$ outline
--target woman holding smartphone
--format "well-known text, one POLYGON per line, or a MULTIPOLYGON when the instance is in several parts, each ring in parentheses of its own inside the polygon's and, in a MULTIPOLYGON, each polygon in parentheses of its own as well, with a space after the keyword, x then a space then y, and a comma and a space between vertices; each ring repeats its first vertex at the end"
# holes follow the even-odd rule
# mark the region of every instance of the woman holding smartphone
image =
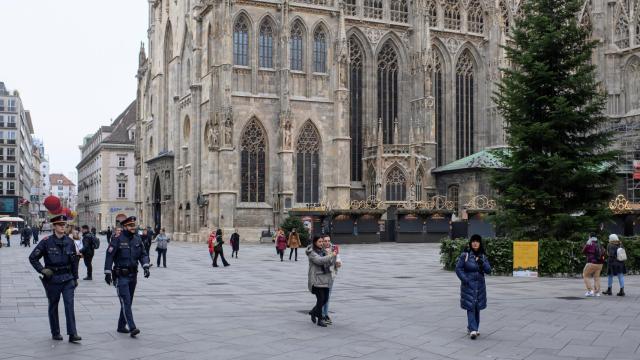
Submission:
POLYGON ((318 326, 325 327, 328 326, 323 319, 322 309, 328 299, 328 293, 333 281, 330 268, 335 264, 337 253, 329 251, 324 246, 323 236, 315 236, 311 245, 306 249, 306 253, 309 259, 308 284, 308 288, 316 297, 316 304, 313 309, 309 312, 312 322, 317 323, 318 326))

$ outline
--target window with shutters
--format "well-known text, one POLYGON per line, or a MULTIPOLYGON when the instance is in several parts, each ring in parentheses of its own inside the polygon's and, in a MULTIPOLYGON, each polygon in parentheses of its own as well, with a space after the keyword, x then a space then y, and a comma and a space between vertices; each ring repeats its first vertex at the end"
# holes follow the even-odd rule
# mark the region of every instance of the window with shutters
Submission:
POLYGON ((474 65, 474 61, 468 49, 466 50, 459 59, 456 68, 456 127, 456 160, 472 154, 474 150, 474 140, 475 102, 475 90, 476 86, 475 82, 474 65))
POLYGON ((399 69, 397 52, 389 39, 378 55, 377 62, 377 85, 378 119, 382 119, 383 127, 383 140, 385 144, 393 144, 393 132, 394 122, 398 114, 398 77, 399 69))
POLYGON ((249 28, 248 21, 245 16, 240 16, 237 20, 234 26, 233 39, 233 55, 234 65, 247 66, 249 65, 249 28))
POLYGON ((303 126, 296 144, 296 178, 297 182, 296 201, 299 203, 319 203, 319 189, 320 145, 320 137, 318 132, 314 125, 308 120, 303 126))
POLYGON ((359 41, 353 35, 349 40, 350 68, 349 66, 350 116, 351 157, 351 181, 362 181, 363 133, 362 135, 363 112, 363 70, 364 56, 363 49, 359 41))
POLYGON ((266 133, 262 126, 256 118, 252 118, 246 126, 241 138, 241 143, 240 147, 241 153, 241 202, 265 202, 266 174, 266 160, 267 142, 266 133))

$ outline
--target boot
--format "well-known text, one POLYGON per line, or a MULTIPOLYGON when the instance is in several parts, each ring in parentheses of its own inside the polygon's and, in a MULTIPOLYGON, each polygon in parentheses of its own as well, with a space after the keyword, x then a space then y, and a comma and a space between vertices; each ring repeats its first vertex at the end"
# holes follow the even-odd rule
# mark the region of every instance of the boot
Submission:
POLYGON ((611 296, 612 294, 612 288, 610 287, 608 287, 606 291, 602 293, 602 294, 611 296))
POLYGON ((322 318, 318 318, 317 322, 317 326, 323 327, 327 327, 327 325, 323 319, 322 318))
POLYGON ((58 334, 54 334, 56 335, 52 335, 52 339, 58 341, 64 340, 63 339, 62 335, 58 334))
POLYGON ((130 330, 130 337, 135 338, 140 332, 140 330, 136 328, 130 330))
POLYGON ((617 294, 617 296, 625 296, 624 288, 620 288, 620 290, 617 294))
POLYGON ((72 343, 76 343, 82 340, 82 338, 76 334, 74 335, 70 335, 69 338, 69 342, 72 343))

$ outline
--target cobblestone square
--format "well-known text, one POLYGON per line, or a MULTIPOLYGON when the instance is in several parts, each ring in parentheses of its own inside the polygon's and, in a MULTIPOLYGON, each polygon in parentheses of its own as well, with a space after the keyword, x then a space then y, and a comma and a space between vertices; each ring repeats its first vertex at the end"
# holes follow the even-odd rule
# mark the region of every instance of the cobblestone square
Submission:
MULTIPOLYGON (((627 297, 581 298, 584 292, 582 279, 526 279, 507 277, 488 277, 488 309, 482 312, 481 337, 474 342, 466 337, 466 314, 459 306, 459 283, 454 274, 440 269, 437 244, 403 244, 347 245, 340 247, 344 266, 338 276, 331 298, 332 326, 325 328, 314 326, 306 314, 316 300, 307 290, 307 259, 301 248, 298 262, 278 260, 273 246, 241 244, 239 259, 231 259, 229 246, 225 248, 231 267, 212 268, 206 244, 170 243, 167 268, 157 268, 153 249, 151 277, 145 280, 140 274, 134 302, 134 317, 142 332, 136 340, 116 332, 119 304, 115 290, 104 283, 102 273, 105 239, 94 260, 94 281, 80 281, 75 300, 77 328, 83 339, 80 345, 51 341, 46 313, 47 303, 42 286, 27 259, 30 248, 21 248, 16 236, 10 248, 0 248, 0 359, 287 359, 407 359, 617 359, 640 359, 640 304, 637 296, 640 281, 632 275, 626 279, 627 297)), ((61 330, 65 329, 62 302, 60 306, 61 330)), ((86 270, 81 262, 79 275, 84 278, 86 270)))

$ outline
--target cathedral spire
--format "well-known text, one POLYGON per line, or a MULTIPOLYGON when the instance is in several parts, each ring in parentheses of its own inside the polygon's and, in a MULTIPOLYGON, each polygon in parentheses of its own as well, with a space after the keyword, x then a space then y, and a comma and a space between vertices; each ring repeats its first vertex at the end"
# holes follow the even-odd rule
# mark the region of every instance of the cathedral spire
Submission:
POLYGON ((140 46, 139 57, 139 67, 143 67, 142 66, 146 61, 146 54, 144 44, 144 42, 141 42, 140 46))

